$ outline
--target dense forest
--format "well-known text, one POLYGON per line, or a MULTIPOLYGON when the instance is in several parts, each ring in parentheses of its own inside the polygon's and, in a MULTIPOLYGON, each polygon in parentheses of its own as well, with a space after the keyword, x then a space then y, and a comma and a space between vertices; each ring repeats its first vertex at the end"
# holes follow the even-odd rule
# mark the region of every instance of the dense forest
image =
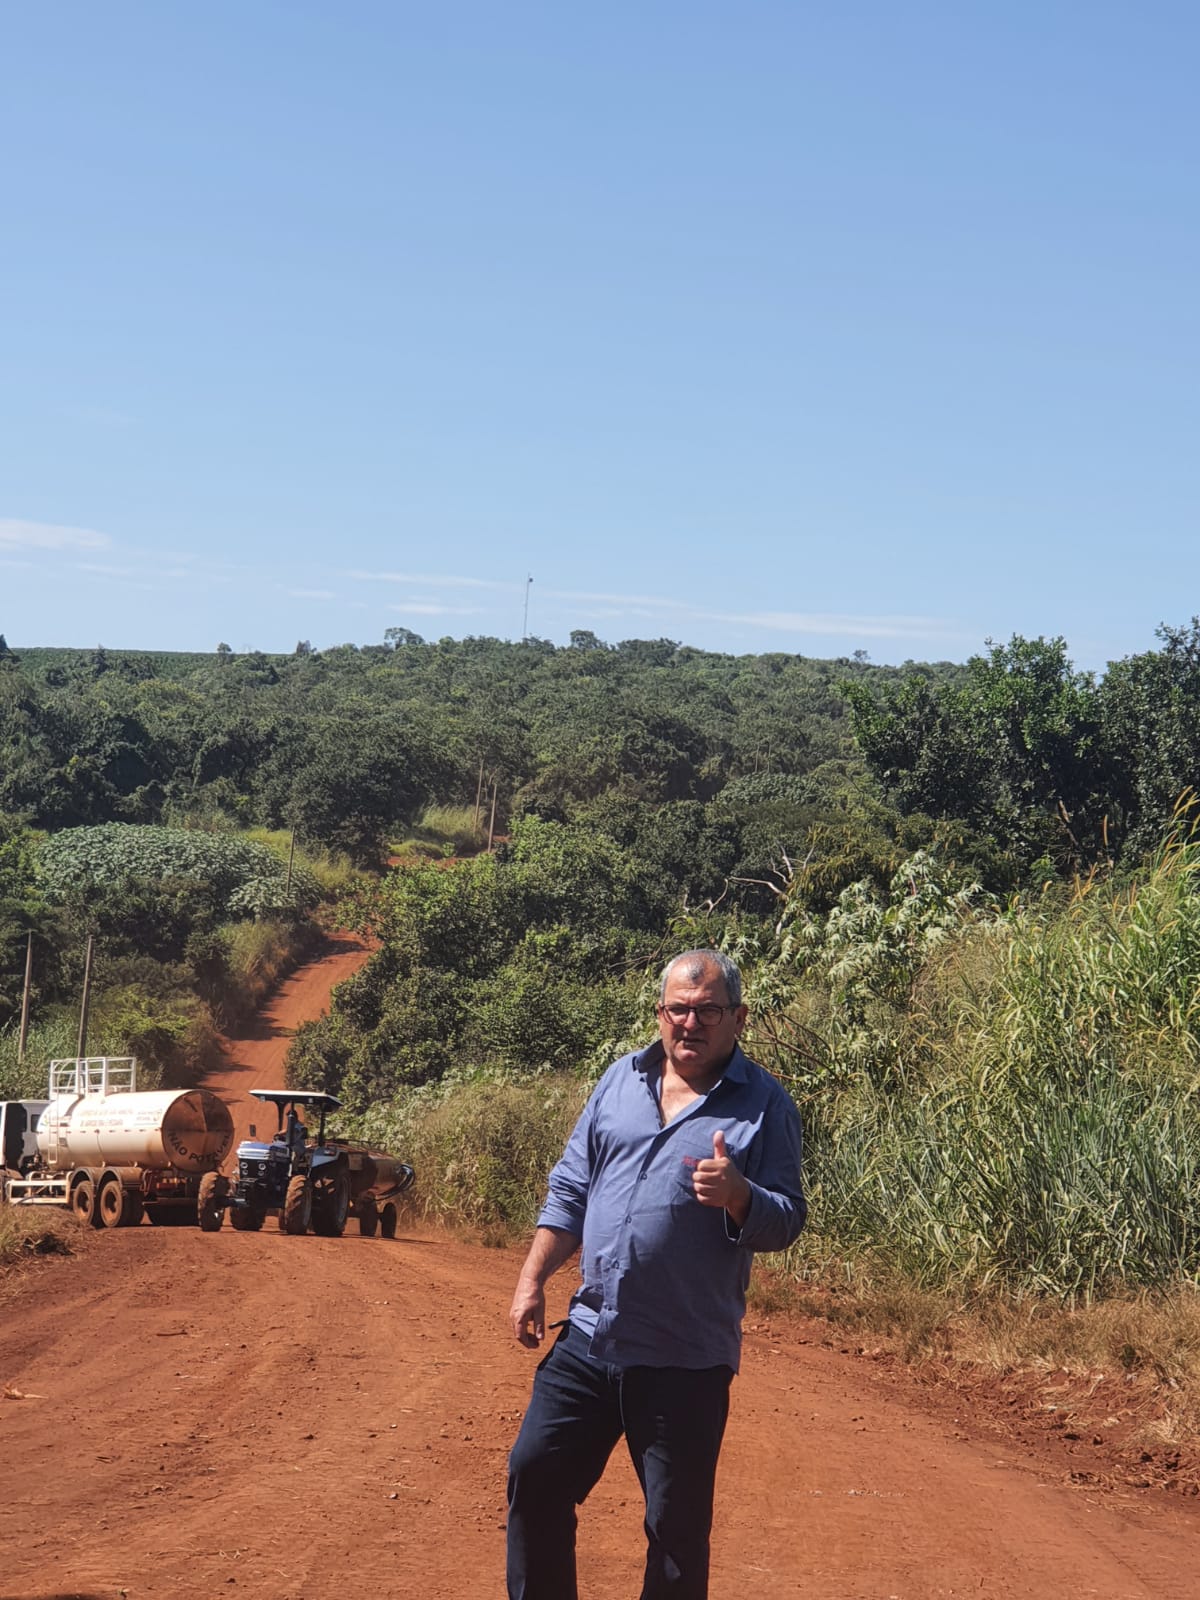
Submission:
POLYGON ((959 665, 720 655, 666 640, 437 640, 394 628, 381 644, 279 655, 10 649, 0 637, 0 1090, 36 1090, 48 1053, 70 1054, 85 934, 97 936, 94 1048, 135 1051, 156 1071, 179 1078, 201 1068, 215 1036, 334 920, 369 934, 376 952, 324 1020, 301 1031, 289 1068, 298 1081, 337 1091, 363 1127, 426 1151, 430 1204, 520 1226, 546 1160, 590 1073, 652 1025, 652 973, 684 943, 718 943, 739 957, 750 984, 753 1050, 793 1089, 809 1124, 815 1255, 870 1259, 929 1282, 1011 1283, 1072 1295, 1197 1271, 1188 1188, 1200 1166, 1194 1111, 1200 945, 1188 788, 1200 766, 1200 620, 1096 675, 1074 669, 1064 641, 1013 639, 959 665), (19 1067, 16 1024, 32 935, 34 1035, 19 1067), (1120 1179, 1136 1161, 1145 1176, 1136 1208, 1120 1179))

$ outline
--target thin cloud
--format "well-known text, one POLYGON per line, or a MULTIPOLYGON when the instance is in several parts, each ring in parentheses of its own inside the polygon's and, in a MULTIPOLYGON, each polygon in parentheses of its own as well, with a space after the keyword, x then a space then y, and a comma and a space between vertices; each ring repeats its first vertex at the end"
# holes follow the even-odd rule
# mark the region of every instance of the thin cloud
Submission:
POLYGON ((0 549, 7 550, 19 548, 42 550, 101 550, 110 548, 112 542, 109 536, 92 529, 17 519, 0 519, 0 549))
POLYGON ((726 612, 702 608, 685 601, 639 594, 622 595, 606 592, 547 590, 540 591, 544 597, 605 607, 604 616, 614 618, 625 615, 647 618, 668 613, 681 620, 735 624, 769 631, 834 636, 904 639, 955 638, 966 636, 962 628, 943 619, 903 615, 866 615, 773 611, 726 612))
POLYGON ((407 615, 438 616, 467 616, 484 614, 484 608, 451 606, 430 602, 412 602, 405 604, 393 604, 385 608, 390 611, 407 615))
POLYGON ((192 578, 194 574, 178 569, 165 569, 150 571, 145 569, 91 562, 78 562, 73 564, 77 571, 108 577, 125 579, 137 582, 142 582, 148 579, 179 579, 192 578))
POLYGON ((519 590, 522 586, 511 582, 447 575, 433 575, 383 571, 368 571, 356 569, 346 572, 346 576, 357 581, 414 584, 451 588, 475 588, 510 592, 519 590))
POLYGON ((940 619, 900 616, 864 616, 823 613, 760 612, 741 613, 693 612, 699 620, 733 623, 770 630, 837 636, 855 636, 902 639, 907 638, 955 637, 960 630, 940 619))
POLYGON ((604 592, 564 590, 545 588, 536 591, 539 597, 611 605, 623 608, 647 608, 651 611, 672 610, 697 615, 702 614, 689 603, 664 597, 635 594, 629 595, 604 592))
POLYGON ((335 591, 315 589, 286 589, 286 593, 290 598, 324 601, 331 601, 337 598, 335 591))

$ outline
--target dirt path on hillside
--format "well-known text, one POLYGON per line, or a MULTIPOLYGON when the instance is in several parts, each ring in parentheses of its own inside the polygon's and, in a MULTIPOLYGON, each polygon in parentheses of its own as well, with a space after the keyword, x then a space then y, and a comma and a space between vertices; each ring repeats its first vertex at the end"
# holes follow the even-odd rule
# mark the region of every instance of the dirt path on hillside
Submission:
MULTIPOLYGON (((0 1600, 148 1600, 169 1595, 184 1600, 331 1600, 344 1595, 400 1600, 499 1600, 503 1593, 503 1464, 527 1397, 534 1362, 507 1337, 504 1320, 519 1257, 404 1226, 397 1240, 286 1238, 269 1222, 261 1234, 149 1228, 82 1234, 77 1257, 31 1268, 0 1291, 0 1401, 0 1600)), ((719 1475, 712 1594, 759 1600, 928 1600, 949 1595, 1001 1600, 1191 1600, 1200 1593, 1200 1518, 1194 1502, 1156 1490, 1097 1489, 1085 1441, 1020 1442, 989 1408, 942 1393, 930 1399, 896 1368, 826 1347, 825 1326, 763 1319, 750 1327, 719 1475)), ((631 1600, 639 1591, 643 1542, 637 1481, 621 1455, 581 1514, 580 1552, 585 1600, 631 1600)), ((327 1003, 331 974, 345 975, 363 955, 340 943, 328 960, 290 980, 253 1039, 232 1042, 225 1093, 278 1082, 286 1031, 327 1003)), ((570 1286, 565 1271, 550 1309, 560 1315, 570 1286)))
POLYGON ((339 933, 328 935, 321 955, 292 973, 265 1004, 245 1032, 226 1039, 224 1067, 204 1078, 205 1085, 218 1093, 232 1111, 236 1141, 248 1136, 250 1124, 255 1123, 268 1138, 274 1130, 274 1111, 249 1098, 251 1088, 285 1088, 284 1062, 292 1034, 302 1021, 314 1020, 328 1011, 333 989, 363 966, 371 953, 365 944, 353 934, 339 933))

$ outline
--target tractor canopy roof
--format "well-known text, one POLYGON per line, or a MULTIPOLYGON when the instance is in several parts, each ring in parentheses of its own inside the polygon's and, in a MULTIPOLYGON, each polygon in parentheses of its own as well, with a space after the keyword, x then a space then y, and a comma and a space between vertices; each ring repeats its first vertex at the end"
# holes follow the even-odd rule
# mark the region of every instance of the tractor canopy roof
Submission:
POLYGON ((303 1091, 250 1089, 249 1093, 254 1097, 282 1108, 291 1105, 313 1107, 325 1112, 331 1111, 340 1107, 340 1099, 328 1093, 303 1091))

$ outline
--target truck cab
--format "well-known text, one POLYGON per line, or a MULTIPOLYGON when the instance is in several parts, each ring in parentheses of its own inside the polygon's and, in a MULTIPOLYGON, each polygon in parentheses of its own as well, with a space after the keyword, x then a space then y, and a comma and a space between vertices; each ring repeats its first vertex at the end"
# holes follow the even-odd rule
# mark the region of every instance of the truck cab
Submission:
POLYGON ((0 1101, 0 1168, 15 1175, 35 1163, 37 1155, 36 1130, 38 1118, 51 1102, 45 1100, 0 1101))

